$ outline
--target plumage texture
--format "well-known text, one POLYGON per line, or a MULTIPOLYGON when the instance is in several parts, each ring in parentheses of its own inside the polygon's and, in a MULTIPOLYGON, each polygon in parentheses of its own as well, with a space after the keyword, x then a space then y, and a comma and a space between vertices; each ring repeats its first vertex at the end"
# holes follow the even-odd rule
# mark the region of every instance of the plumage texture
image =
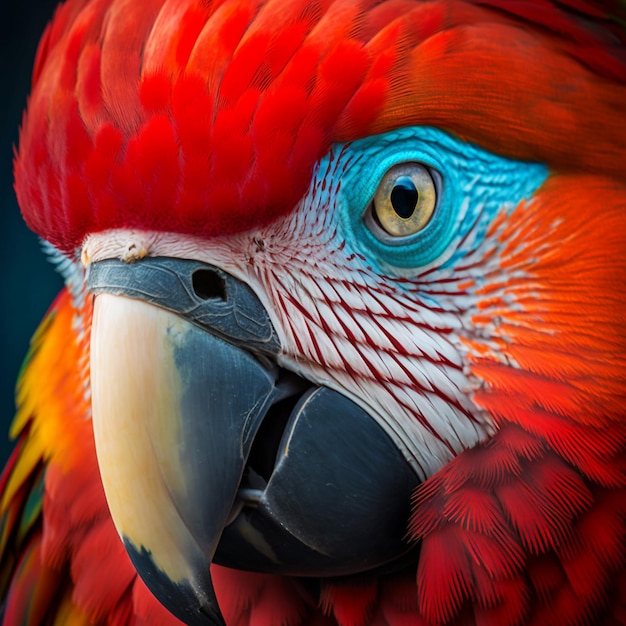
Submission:
MULTIPOLYGON (((193 235, 193 246, 214 236, 213 259, 254 286, 264 297, 287 348, 284 356, 313 376, 332 375, 339 386, 354 385, 380 403, 388 397, 417 418, 428 414, 419 403, 429 396, 438 416, 451 408, 476 430, 472 449, 444 445, 414 497, 409 537, 421 543, 419 562, 396 574, 309 581, 214 568, 216 591, 228 626, 435 625, 626 624, 626 335, 623 310, 626 270, 626 124, 626 59, 618 5, 605 7, 580 0, 499 2, 270 2, 167 0, 71 0, 58 11, 41 44, 16 164, 16 189, 26 222, 73 260, 86 236, 116 228, 145 230, 158 250, 160 232, 193 235), (362 243, 355 215, 334 217, 339 187, 354 164, 342 158, 364 137, 417 126, 437 127, 454 137, 462 158, 472 152, 463 139, 501 157, 542 164, 547 179, 525 175, 534 182, 485 208, 477 199, 467 230, 451 233, 445 262, 429 266, 362 243), (329 151, 335 162, 315 168, 329 151)), ((92 298, 83 292, 79 266, 65 260, 70 291, 60 295, 35 339, 19 385, 19 411, 13 429, 19 446, 5 473, 2 492, 2 581, 9 585, 5 624, 174 624, 134 574, 111 522, 98 476, 89 417, 88 344, 92 298)), ((488 188, 504 187, 523 171, 513 166, 488 188)), ((425 419, 416 429, 437 431, 438 425, 425 419)), ((467 182, 466 197, 483 197, 467 182)), ((485 173, 477 168, 477 185, 485 183, 485 173)))
POLYGON ((244 230, 289 210, 307 189, 312 166, 335 141, 348 141, 404 125, 435 124, 501 154, 547 163, 556 170, 590 171, 625 176, 620 148, 626 140, 622 118, 626 73, 617 26, 600 18, 588 29, 584 21, 598 15, 598 8, 583 2, 572 3, 571 13, 544 2, 501 3, 433 2, 227 2, 111 1, 103 2, 70 2, 60 8, 39 49, 27 119, 20 136, 20 151, 34 158, 16 161, 16 189, 29 226, 70 255, 88 232, 117 227, 165 230, 202 236, 244 230), (280 29, 273 28, 279 14, 280 29))

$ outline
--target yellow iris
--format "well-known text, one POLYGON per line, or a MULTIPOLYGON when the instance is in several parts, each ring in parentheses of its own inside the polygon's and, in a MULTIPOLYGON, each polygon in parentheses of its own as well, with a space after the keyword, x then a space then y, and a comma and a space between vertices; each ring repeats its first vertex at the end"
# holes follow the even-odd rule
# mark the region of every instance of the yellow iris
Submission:
POLYGON ((405 237, 417 233, 427 225, 435 210, 437 195, 435 184, 428 168, 418 163, 401 163, 389 169, 379 184, 373 199, 373 214, 377 222, 386 233, 393 237, 405 237))

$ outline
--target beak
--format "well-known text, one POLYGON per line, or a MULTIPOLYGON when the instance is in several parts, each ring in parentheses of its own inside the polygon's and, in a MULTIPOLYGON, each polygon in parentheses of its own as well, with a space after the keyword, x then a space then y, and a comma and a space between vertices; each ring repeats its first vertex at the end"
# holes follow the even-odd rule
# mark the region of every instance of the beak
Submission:
POLYGON ((281 346, 265 309, 251 289, 216 267, 192 261, 151 257, 132 264, 112 260, 95 263, 89 269, 87 287, 96 295, 92 328, 91 375, 94 434, 102 480, 113 520, 137 571, 157 598, 178 618, 191 625, 224 624, 212 584, 209 567, 213 561, 242 569, 307 576, 336 575, 368 570, 401 560, 412 548, 403 541, 416 476, 392 440, 364 410, 334 390, 317 386, 276 365, 281 346))

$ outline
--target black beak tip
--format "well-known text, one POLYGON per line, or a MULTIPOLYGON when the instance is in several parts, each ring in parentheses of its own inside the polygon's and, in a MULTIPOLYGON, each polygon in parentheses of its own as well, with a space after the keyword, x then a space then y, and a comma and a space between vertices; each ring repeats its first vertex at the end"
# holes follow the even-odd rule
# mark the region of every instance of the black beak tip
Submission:
POLYGON ((224 619, 219 609, 218 603, 214 593, 209 571, 201 573, 193 586, 189 581, 174 582, 155 563, 150 552, 142 547, 139 551, 131 542, 124 538, 123 542, 136 570, 152 593, 171 613, 188 626, 226 626, 224 619))

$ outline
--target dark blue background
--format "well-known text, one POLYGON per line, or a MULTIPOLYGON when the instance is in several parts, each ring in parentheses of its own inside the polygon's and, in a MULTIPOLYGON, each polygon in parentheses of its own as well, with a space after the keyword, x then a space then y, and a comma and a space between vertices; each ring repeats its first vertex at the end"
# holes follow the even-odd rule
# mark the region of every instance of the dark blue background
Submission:
POLYGON ((36 236, 28 230, 22 221, 13 190, 12 160, 14 147, 18 139, 18 131, 30 84, 31 73, 38 41, 57 4, 57 0, 0 0, 0 85, 0 275, 1 285, 0 328, 0 466, 4 462, 12 447, 8 439, 8 429, 15 411, 14 392, 15 383, 22 360, 28 348, 30 338, 62 284, 54 269, 46 260, 36 236))

